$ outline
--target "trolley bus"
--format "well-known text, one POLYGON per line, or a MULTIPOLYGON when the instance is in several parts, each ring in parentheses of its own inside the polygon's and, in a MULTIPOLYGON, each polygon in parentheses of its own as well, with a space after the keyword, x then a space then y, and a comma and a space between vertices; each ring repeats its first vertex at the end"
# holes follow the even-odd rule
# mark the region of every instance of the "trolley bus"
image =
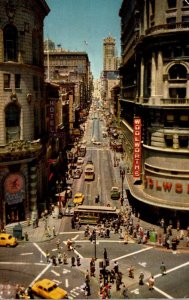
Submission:
POLYGON ((104 219, 108 220, 117 219, 120 215, 120 209, 115 208, 117 207, 99 206, 83 205, 75 208, 74 209, 74 215, 75 217, 78 216, 81 224, 94 224, 94 225, 99 223, 104 219))
POLYGON ((87 180, 91 181, 89 180, 94 180, 95 176, 94 167, 94 165, 92 161, 88 161, 85 167, 85 178, 86 182, 87 180))

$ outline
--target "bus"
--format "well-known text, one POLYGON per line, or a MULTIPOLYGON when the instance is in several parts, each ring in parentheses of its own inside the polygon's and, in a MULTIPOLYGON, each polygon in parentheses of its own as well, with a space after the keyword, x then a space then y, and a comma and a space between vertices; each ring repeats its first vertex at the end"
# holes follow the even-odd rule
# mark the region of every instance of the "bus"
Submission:
POLYGON ((94 180, 95 176, 94 167, 94 165, 92 161, 87 161, 85 168, 85 177, 84 175, 86 182, 87 180, 91 181, 89 180, 94 180))
POLYGON ((100 206, 82 205, 83 206, 78 206, 74 208, 74 216, 77 217, 75 216, 79 217, 81 225, 82 224, 88 224, 95 225, 100 223, 102 221, 101 220, 105 219, 109 221, 113 219, 116 219, 120 217, 120 209, 115 208, 117 207, 100 206))

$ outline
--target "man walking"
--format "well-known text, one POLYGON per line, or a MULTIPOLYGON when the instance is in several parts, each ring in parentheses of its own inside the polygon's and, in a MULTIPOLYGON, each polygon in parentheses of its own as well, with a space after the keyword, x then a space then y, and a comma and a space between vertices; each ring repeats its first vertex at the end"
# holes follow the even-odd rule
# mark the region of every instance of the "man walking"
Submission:
POLYGON ((166 267, 164 263, 165 262, 162 262, 160 268, 160 269, 162 276, 165 275, 166 275, 166 267))

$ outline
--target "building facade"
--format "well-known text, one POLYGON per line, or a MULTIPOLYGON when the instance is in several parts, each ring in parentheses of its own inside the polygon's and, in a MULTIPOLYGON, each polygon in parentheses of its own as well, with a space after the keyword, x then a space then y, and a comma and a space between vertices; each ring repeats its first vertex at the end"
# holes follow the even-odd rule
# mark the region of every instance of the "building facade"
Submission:
POLYGON ((120 123, 124 133, 124 143, 126 154, 126 161, 131 174, 127 178, 131 194, 136 201, 137 208, 141 207, 141 211, 147 211, 158 218, 164 217, 169 213, 170 217, 174 222, 187 220, 189 213, 189 40, 189 1, 165 0, 159 1, 123 0, 119 13, 121 20, 121 53, 122 57, 120 71, 121 82, 120 115, 121 119, 120 123), (140 118, 142 126, 141 137, 141 155, 138 155, 140 174, 138 178, 134 178, 133 154, 137 148, 133 137, 135 130, 133 123, 134 117, 140 118))
POLYGON ((47 184, 45 178, 46 169, 45 156, 45 151, 43 143, 43 139, 46 130, 45 119, 45 101, 43 84, 44 80, 43 63, 43 23, 45 16, 50 12, 49 8, 44 0, 27 1, 21 0, 17 1, 5 0, 0 1, 0 107, 0 209, 1 228, 9 222, 23 220, 32 215, 36 215, 40 202, 43 202, 44 192, 44 188, 47 184))
MULTIPOLYGON (((57 48, 53 47, 49 48, 49 41, 45 41, 46 48, 45 50, 44 57, 45 71, 46 81, 58 84, 60 87, 60 96, 62 97, 63 103, 65 103, 65 95, 69 95, 68 96, 67 102, 69 106, 69 133, 71 136, 74 135, 75 130, 73 129, 78 129, 79 125, 79 121, 85 114, 91 102, 92 96, 92 88, 91 84, 92 80, 91 76, 89 59, 87 53, 84 52, 68 51, 62 48, 57 48)), ((62 108, 66 107, 64 104, 62 108)), ((61 120, 64 122, 66 120, 61 120)))

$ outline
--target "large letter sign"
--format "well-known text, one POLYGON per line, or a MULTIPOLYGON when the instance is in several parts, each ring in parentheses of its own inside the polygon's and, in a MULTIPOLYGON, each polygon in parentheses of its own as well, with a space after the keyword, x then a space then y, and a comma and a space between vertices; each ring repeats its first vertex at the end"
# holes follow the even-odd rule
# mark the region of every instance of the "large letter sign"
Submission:
POLYGON ((133 132, 134 138, 134 144, 133 161, 133 177, 136 178, 140 178, 141 168, 141 118, 139 117, 134 117, 134 134, 133 132))

